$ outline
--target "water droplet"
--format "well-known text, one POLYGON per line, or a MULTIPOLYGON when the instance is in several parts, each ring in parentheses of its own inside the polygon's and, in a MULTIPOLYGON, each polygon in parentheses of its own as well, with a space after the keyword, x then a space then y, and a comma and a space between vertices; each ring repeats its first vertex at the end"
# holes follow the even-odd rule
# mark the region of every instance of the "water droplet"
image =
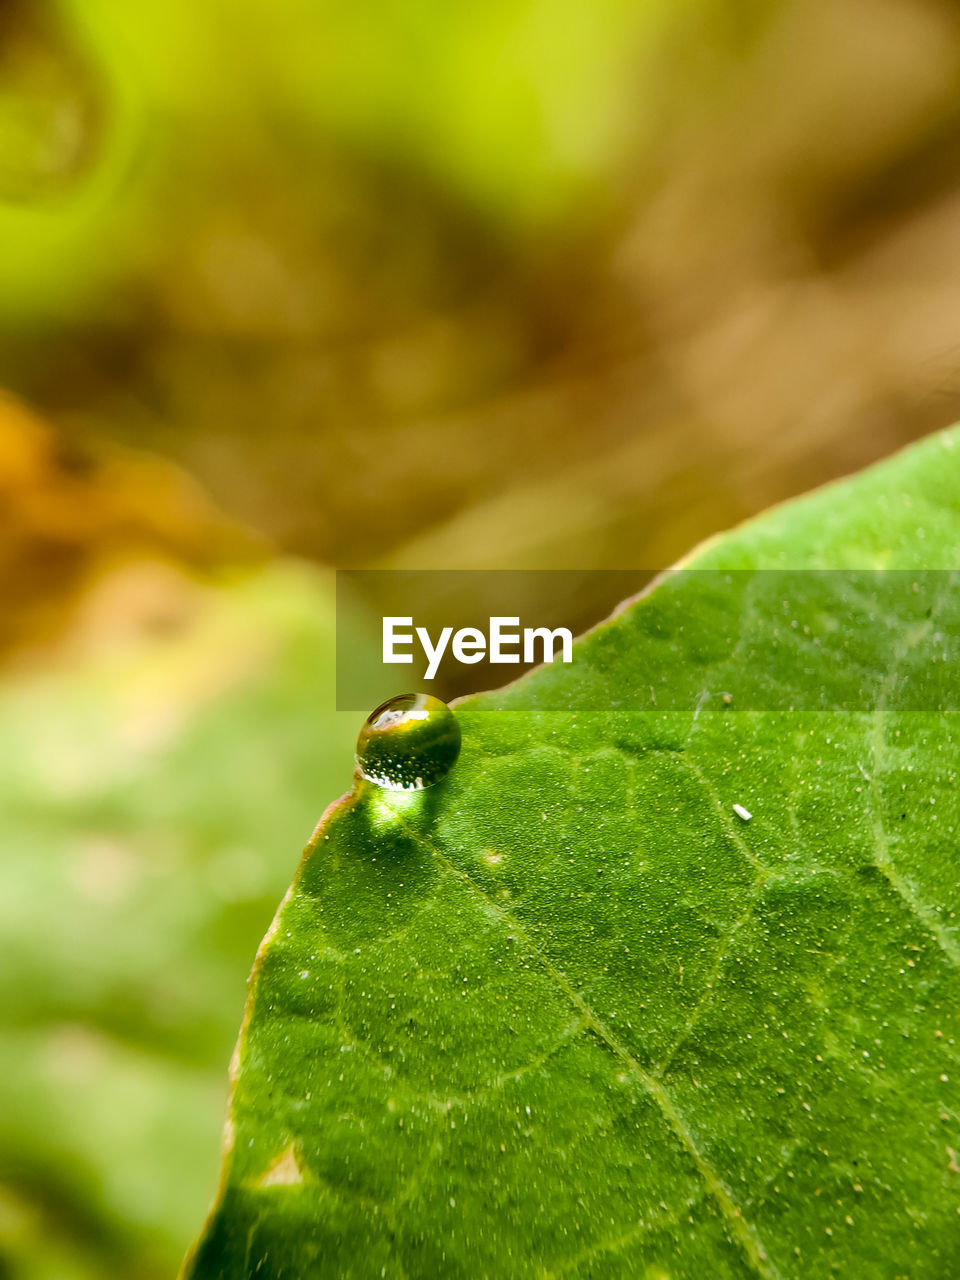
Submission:
POLYGON ((430 695, 411 693, 392 698, 375 709, 364 723, 358 738, 356 753, 357 769, 363 777, 381 787, 391 790, 418 790, 434 785, 448 773, 460 751, 461 733, 454 714, 444 702, 430 695))

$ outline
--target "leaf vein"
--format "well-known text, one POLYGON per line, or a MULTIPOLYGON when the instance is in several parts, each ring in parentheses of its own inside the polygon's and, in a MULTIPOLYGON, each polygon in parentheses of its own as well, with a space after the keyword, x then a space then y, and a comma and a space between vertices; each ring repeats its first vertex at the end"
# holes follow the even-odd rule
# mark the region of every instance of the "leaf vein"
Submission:
POLYGON ((511 928, 537 956, 570 1001, 587 1019, 589 1026, 640 1083, 656 1105, 667 1124, 690 1157, 754 1274, 764 1280, 780 1280, 780 1273, 772 1264, 753 1227, 742 1215, 729 1190, 699 1148, 693 1134, 664 1084, 645 1069, 572 984, 566 974, 541 951, 519 920, 502 905, 492 900, 486 892, 470 875, 455 864, 435 842, 409 826, 402 812, 394 810, 397 821, 475 895, 492 915, 509 924, 511 928))

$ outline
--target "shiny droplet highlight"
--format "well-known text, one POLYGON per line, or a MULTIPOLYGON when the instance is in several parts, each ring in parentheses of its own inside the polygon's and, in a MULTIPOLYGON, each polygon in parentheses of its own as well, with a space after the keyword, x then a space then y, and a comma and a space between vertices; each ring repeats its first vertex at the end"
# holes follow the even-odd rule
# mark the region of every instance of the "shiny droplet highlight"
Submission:
POLYGON ((444 702, 428 694, 412 693, 398 696, 378 706, 365 721, 358 738, 355 763, 362 777, 382 788, 400 791, 420 790, 436 784, 448 773, 458 757, 461 741, 460 728, 452 711, 444 702))

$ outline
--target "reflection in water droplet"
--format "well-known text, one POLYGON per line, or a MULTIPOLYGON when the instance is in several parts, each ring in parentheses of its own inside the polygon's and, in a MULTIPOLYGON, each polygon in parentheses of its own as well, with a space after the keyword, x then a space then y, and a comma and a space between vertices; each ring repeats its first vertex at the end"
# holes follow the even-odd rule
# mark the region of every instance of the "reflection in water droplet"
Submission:
POLYGON ((374 710, 363 725, 357 743, 356 762, 360 775, 379 786, 391 790, 419 790, 436 784, 450 771, 460 751, 461 733, 454 714, 444 702, 428 694, 404 694, 389 700, 374 710))

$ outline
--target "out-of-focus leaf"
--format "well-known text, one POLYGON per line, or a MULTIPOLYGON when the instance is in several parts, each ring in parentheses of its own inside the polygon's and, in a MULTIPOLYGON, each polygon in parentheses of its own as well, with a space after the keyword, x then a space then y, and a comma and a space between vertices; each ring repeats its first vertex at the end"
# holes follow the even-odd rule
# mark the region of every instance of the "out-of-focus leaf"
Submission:
POLYGON ((175 1270, 215 1171, 225 1072, 250 955, 289 874, 288 849, 313 827, 322 798, 348 778, 353 719, 332 712, 332 593, 326 579, 297 566, 278 566, 219 586, 201 585, 166 567, 143 564, 107 578, 90 596, 70 648, 54 669, 4 680, 0 693, 0 1271, 16 1280, 162 1278, 175 1270), (130 624, 131 601, 159 601, 140 634, 130 624))

